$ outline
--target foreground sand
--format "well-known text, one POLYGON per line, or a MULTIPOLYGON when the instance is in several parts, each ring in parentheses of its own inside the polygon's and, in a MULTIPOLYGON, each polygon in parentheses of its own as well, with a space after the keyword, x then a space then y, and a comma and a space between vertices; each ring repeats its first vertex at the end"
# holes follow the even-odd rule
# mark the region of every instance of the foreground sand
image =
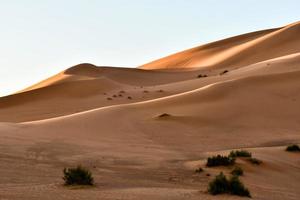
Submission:
POLYGON ((71 68, 49 79, 10 96, 0 98, 0 199, 153 199, 241 199, 230 195, 212 196, 206 193, 208 182, 221 171, 229 174, 230 168, 205 168, 205 173, 195 175, 194 170, 200 166, 204 167, 207 156, 215 154, 226 154, 232 149, 246 148, 264 163, 258 167, 242 159, 238 159, 238 165, 243 167, 246 175, 241 178, 251 192, 253 199, 267 200, 274 199, 286 199, 295 200, 300 198, 300 154, 284 152, 285 146, 292 143, 300 143, 300 73, 299 22, 282 28, 258 32, 232 38, 200 47, 142 66, 149 70, 105 67, 98 67, 88 64, 82 64, 71 68), (72 187, 68 189, 62 185, 62 168, 80 164, 89 167, 95 176, 96 186, 91 188, 72 187), (265 51, 272 47, 279 47, 272 51, 265 51), (219 75, 224 69, 230 72, 219 75), (209 77, 198 78, 199 74, 209 77), (164 112, 170 115, 160 117, 164 112))

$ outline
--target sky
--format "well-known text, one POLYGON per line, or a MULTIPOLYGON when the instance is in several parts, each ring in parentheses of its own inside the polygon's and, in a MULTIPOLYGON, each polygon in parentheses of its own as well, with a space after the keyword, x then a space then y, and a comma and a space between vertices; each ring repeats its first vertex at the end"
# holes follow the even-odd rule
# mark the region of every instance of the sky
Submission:
POLYGON ((91 63, 100 66, 136 67, 148 62, 182 50, 228 37, 258 30, 283 26, 300 20, 300 0, 177 0, 33 0, 0 0, 0 96, 7 95, 27 87, 74 65, 81 63, 91 63))

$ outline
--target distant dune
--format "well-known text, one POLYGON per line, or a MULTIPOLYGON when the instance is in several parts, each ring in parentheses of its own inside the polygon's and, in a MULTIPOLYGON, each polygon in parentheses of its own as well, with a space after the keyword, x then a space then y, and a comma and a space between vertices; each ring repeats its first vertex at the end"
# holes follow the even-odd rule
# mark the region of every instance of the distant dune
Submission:
POLYGON ((205 162, 208 155, 226 154, 233 149, 247 149, 264 163, 257 166, 239 158, 236 164, 244 169, 245 174, 241 179, 250 190, 253 199, 262 200, 298 200, 300 196, 300 187, 299 154, 284 151, 286 145, 300 142, 300 22, 292 24, 281 28, 254 32, 211 43, 175 54, 136 68, 101 67, 86 63, 77 65, 12 95, 0 97, 0 199, 124 199, 128 200, 137 199, 192 199, 240 199, 231 195, 211 196, 206 192, 209 181, 221 171, 228 175, 231 169, 226 167, 206 168, 205 162), (80 164, 86 166, 93 172, 97 185, 92 188, 65 188, 62 184, 62 168, 80 164), (205 171, 201 174, 193 173, 197 167, 202 167, 205 171))

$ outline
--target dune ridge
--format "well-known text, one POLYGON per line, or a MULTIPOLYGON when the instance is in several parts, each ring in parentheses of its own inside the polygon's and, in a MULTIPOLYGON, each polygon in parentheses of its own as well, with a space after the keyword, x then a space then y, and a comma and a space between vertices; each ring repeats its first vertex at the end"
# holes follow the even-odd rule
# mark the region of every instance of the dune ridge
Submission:
POLYGON ((174 54, 141 66, 140 68, 145 69, 159 70, 168 69, 184 69, 207 68, 221 69, 225 67, 228 68, 236 68, 255 63, 265 60, 277 57, 299 52, 300 50, 299 46, 300 40, 298 36, 300 33, 300 23, 298 22, 281 28, 262 31, 252 33, 234 37, 198 47, 174 54))

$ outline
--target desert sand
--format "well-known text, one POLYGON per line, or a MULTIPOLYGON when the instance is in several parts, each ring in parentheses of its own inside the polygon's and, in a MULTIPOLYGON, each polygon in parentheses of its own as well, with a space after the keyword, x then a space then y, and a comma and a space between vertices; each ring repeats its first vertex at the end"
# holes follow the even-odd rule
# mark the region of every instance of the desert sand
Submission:
POLYGON ((227 175, 230 171, 231 167, 221 167, 207 168, 204 163, 209 155, 226 154, 233 149, 246 149, 263 162, 259 167, 241 159, 237 160, 238 165, 242 166, 245 172, 241 179, 251 192, 252 199, 263 200, 298 200, 300 196, 300 154, 284 151, 287 144, 300 143, 300 22, 280 28, 249 33, 200 46, 148 63, 136 68, 101 67, 85 63, 70 68, 50 78, 11 95, 0 98, 0 200, 23 199, 33 200, 44 199, 99 199, 110 200, 197 199, 242 199, 242 197, 226 195, 213 196, 207 193, 207 187, 210 180, 222 170, 227 175), (71 167, 80 164, 92 170, 96 183, 94 187, 87 188, 63 186, 62 171, 63 167, 71 167), (206 172, 199 174, 194 172, 197 167, 203 167, 206 172))

